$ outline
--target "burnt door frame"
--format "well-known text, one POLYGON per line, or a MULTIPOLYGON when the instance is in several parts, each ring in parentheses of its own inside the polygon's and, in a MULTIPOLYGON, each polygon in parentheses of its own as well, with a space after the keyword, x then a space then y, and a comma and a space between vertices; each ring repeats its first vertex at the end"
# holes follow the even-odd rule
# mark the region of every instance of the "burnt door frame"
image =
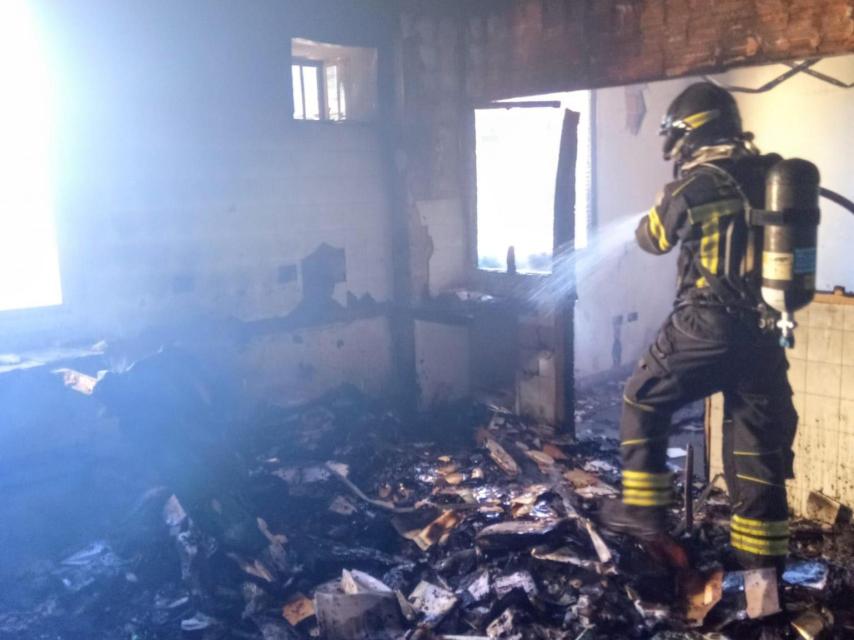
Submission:
POLYGON ((539 108, 547 107, 562 108, 560 101, 542 101, 498 102, 476 105, 467 111, 468 120, 465 124, 467 157, 466 178, 464 182, 468 191, 465 195, 468 206, 469 256, 469 281, 476 289, 517 301, 522 309, 529 304, 529 295, 535 288, 555 291, 555 313, 556 401, 555 412, 558 424, 568 434, 575 436, 574 322, 576 294, 574 261, 575 237, 576 170, 578 151, 578 127, 581 114, 564 108, 557 168, 555 178, 553 261, 551 274, 531 274, 494 272, 478 268, 477 231, 477 178, 475 112, 482 109, 539 108), (572 284, 567 288, 547 285, 556 278, 565 278, 572 284))
POLYGON ((555 351, 558 394, 561 400, 556 408, 557 419, 571 435, 575 436, 574 318, 577 294, 575 266, 576 188, 576 168, 577 164, 579 113, 566 109, 564 113, 555 188, 553 265, 551 277, 562 280, 569 284, 567 288, 555 287, 555 333, 557 337, 557 346, 555 351))

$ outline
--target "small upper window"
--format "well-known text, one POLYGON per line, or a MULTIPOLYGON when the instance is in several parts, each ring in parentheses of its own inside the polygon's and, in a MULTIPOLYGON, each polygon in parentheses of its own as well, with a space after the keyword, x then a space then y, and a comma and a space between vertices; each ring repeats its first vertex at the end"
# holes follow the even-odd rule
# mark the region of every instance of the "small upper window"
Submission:
POLYGON ((373 48, 345 46, 312 41, 295 37, 292 41, 292 63, 291 67, 294 105, 293 117, 297 120, 358 121, 365 122, 374 120, 377 109, 377 50, 373 48))

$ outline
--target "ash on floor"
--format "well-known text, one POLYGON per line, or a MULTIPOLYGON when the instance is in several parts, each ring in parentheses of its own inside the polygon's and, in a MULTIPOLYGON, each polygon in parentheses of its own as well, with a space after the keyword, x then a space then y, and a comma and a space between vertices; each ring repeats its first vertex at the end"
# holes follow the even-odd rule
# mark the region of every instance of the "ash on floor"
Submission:
MULTIPOLYGON (((604 533, 594 522, 600 502, 618 494, 618 442, 589 432, 576 440, 496 406, 463 403, 405 421, 351 389, 343 389, 307 406, 252 415, 234 441, 223 431, 222 441, 175 450, 193 459, 144 459, 127 474, 159 464, 161 484, 153 484, 102 538, 36 562, 1 583, 0 638, 63 639, 244 638, 248 639, 501 638, 712 638, 790 638, 798 637, 792 619, 837 639, 854 633, 851 527, 802 523, 795 528, 792 569, 785 593, 796 611, 759 620, 748 619, 743 580, 719 577, 717 595, 701 584, 699 605, 687 602, 698 594, 678 591, 672 576, 630 540, 604 533)), ((727 509, 724 497, 695 480, 696 524, 686 540, 695 566, 709 576, 732 568, 726 545, 727 509)), ((684 514, 674 507, 671 522, 677 529, 684 514)), ((589 420, 587 404, 580 401, 580 423, 589 420)))

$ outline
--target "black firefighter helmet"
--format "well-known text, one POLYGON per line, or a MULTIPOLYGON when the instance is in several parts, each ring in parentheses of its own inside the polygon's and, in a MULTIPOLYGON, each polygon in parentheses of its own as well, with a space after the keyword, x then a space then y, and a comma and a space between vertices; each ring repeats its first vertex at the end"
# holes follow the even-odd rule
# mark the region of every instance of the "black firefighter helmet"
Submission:
POLYGON ((673 100, 662 121, 660 135, 665 136, 663 150, 665 159, 687 160, 701 147, 712 146, 740 140, 743 136, 741 119, 736 102, 728 91, 710 82, 699 82, 689 86, 673 100))

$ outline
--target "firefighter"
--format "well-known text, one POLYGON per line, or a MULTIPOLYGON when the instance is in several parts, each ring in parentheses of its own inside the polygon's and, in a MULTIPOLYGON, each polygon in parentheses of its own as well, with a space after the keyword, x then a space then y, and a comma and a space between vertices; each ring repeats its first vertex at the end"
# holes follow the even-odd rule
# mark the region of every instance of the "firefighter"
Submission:
POLYGON ((774 312, 761 304, 760 232, 747 223, 746 208, 763 209, 766 173, 781 159, 778 155, 761 155, 752 143, 752 134, 743 131, 736 102, 729 92, 709 82, 689 85, 671 104, 663 121, 664 159, 674 162, 675 180, 666 186, 654 206, 641 220, 635 234, 640 247, 651 254, 665 254, 678 247, 678 276, 675 306, 625 386, 621 430, 623 485, 622 498, 605 504, 601 516, 605 527, 649 542, 666 536, 666 515, 672 500, 671 474, 667 466, 667 445, 672 413, 684 405, 718 392, 723 392, 726 412, 733 420, 725 425, 723 437, 725 474, 732 503, 731 544, 737 562, 744 568, 774 567, 781 572, 788 549, 788 513, 785 480, 794 476, 792 446, 797 422, 784 352, 774 332, 774 312))

